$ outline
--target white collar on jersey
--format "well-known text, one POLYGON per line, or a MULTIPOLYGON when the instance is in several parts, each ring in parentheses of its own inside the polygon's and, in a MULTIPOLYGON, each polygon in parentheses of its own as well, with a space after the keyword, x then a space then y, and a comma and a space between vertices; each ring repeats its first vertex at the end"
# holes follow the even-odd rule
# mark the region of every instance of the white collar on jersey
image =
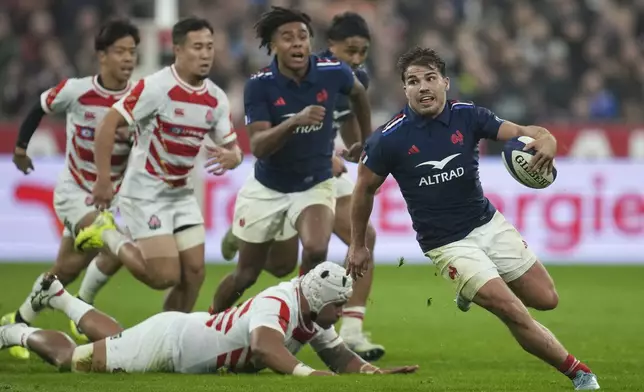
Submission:
POLYGON ((110 96, 118 97, 123 95, 129 91, 131 87, 131 81, 129 81, 124 89, 116 91, 107 89, 100 84, 98 78, 99 80, 99 74, 92 76, 92 84, 96 92, 105 97, 112 97, 110 96))
POLYGON ((177 72, 174 64, 170 66, 170 68, 172 74, 176 80, 179 86, 183 88, 189 92, 196 93, 202 93, 206 91, 207 87, 206 79, 203 80, 200 86, 196 87, 189 84, 182 79, 177 72))

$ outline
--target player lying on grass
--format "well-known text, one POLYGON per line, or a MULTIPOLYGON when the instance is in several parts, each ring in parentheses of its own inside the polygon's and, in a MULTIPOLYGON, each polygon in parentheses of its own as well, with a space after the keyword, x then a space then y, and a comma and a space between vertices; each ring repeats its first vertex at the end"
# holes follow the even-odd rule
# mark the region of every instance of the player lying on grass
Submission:
POLYGON ((31 304, 37 310, 48 306, 61 311, 78 324, 94 343, 78 346, 66 335, 57 331, 36 329, 20 323, 0 327, 0 349, 13 346, 23 346, 36 353, 48 362, 62 370, 81 372, 152 372, 207 373, 225 369, 235 372, 256 372, 267 367, 278 373, 300 376, 316 375, 321 376, 342 373, 390 374, 415 372, 418 366, 406 366, 389 369, 380 369, 363 360, 346 346, 333 327, 341 315, 343 306, 352 293, 352 279, 346 275, 343 268, 331 262, 323 262, 305 275, 269 288, 240 305, 216 314, 168 312, 157 314, 131 328, 123 330, 116 321, 68 293, 54 275, 46 275, 31 304), (314 370, 296 359, 295 354, 309 342, 331 371, 314 370))

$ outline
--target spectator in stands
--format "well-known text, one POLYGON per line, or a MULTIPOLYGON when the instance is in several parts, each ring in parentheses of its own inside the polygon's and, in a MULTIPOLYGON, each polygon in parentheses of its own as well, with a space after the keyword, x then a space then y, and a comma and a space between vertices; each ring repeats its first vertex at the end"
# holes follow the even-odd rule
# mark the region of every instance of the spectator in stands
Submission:
MULTIPOLYGON (((372 28, 372 54, 367 65, 372 77, 370 92, 375 115, 388 116, 405 101, 402 95, 392 97, 390 91, 399 91, 399 79, 393 68, 397 55, 413 44, 434 46, 446 60, 452 81, 451 98, 472 99, 494 110, 502 116, 520 123, 562 120, 641 121, 644 78, 644 0, 537 0, 380 0, 376 2, 368 0, 183 0, 179 2, 180 15, 200 14, 208 17, 217 28, 215 35, 217 58, 212 75, 213 80, 227 89, 233 102, 240 103, 244 79, 267 61, 264 52, 258 50, 252 34, 252 22, 269 5, 293 5, 301 7, 313 17, 314 29, 322 31, 335 14, 351 9, 366 17, 372 28)), ((0 117, 21 116, 25 102, 29 102, 53 80, 74 74, 84 75, 94 70, 93 57, 88 55, 91 44, 87 39, 99 23, 114 11, 140 15, 140 9, 151 10, 140 1, 76 0, 42 0, 26 2, 4 0, 0 17, 0 117)), ((318 48, 324 45, 322 33, 315 38, 318 48)), ((239 122, 243 116, 238 107, 233 113, 239 122)))

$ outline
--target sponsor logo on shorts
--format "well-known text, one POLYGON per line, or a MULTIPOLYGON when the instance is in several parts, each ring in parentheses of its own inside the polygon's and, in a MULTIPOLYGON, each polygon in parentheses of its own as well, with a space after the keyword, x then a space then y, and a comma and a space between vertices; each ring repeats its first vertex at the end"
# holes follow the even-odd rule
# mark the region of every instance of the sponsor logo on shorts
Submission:
POLYGON ((458 275, 458 272, 456 268, 450 265, 449 267, 448 265, 448 273, 449 277, 451 280, 455 280, 458 275))
POLYGON ((239 225, 240 227, 244 227, 245 225, 245 219, 243 218, 242 217, 239 221, 239 225))
POLYGON ((151 230, 155 230, 160 228, 161 226, 161 222, 159 218, 155 215, 152 215, 149 220, 148 223, 148 225, 151 230))
POLYGON ((123 333, 118 333, 118 334, 110 336, 108 339, 110 340, 114 340, 120 338, 121 338, 122 334, 123 333))

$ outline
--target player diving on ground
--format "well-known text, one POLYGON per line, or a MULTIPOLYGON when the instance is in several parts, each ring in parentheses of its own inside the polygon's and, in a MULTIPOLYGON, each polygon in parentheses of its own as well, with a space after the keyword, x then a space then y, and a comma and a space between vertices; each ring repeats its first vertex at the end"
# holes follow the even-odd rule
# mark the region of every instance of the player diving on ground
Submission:
POLYGON ((256 372, 268 368, 278 373, 300 376, 325 376, 340 373, 387 374, 416 372, 418 366, 405 366, 388 369, 381 369, 363 360, 346 346, 333 327, 341 315, 343 306, 352 293, 352 277, 346 276, 344 268, 332 262, 323 262, 305 275, 269 288, 239 305, 215 314, 204 312, 190 313, 166 312, 155 315, 129 329, 122 329, 115 320, 68 293, 54 275, 47 273, 41 284, 41 288, 33 298, 32 304, 35 309, 50 307, 63 312, 81 327, 94 343, 78 346, 62 332, 33 328, 23 324, 13 324, 0 327, 0 349, 15 346, 26 347, 60 370, 79 372, 133 372, 210 373, 224 369, 238 373, 256 372), (309 342, 330 371, 316 370, 299 361, 294 355, 309 342))

